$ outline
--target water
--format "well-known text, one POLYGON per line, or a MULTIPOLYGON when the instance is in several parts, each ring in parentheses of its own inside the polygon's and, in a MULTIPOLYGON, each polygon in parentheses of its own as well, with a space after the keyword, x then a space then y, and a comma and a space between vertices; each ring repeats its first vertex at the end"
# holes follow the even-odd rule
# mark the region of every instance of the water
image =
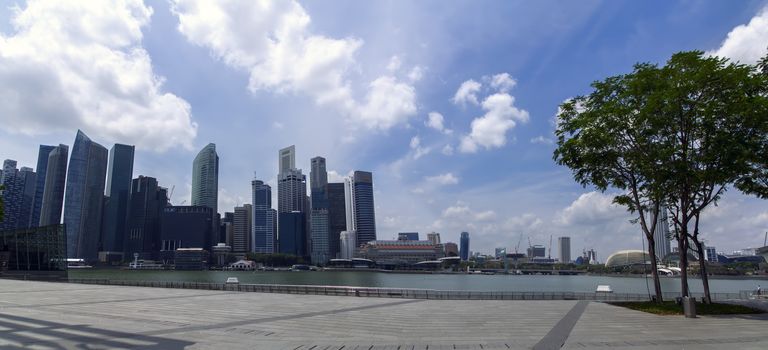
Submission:
MULTIPOLYGON (((86 278, 120 280, 207 282, 223 283, 227 277, 237 277, 241 283, 272 284, 351 286, 473 291, 582 292, 594 292, 597 285, 607 284, 617 293, 646 293, 649 287, 653 292, 652 280, 640 277, 587 276, 583 275, 571 276, 549 275, 478 275, 456 274, 411 274, 362 271, 313 271, 301 272, 279 271, 150 271, 85 269, 68 271, 70 278, 86 278)), ((724 279, 710 278, 711 293, 736 293, 743 290, 754 290, 759 285, 763 285, 764 290, 768 285, 768 280, 752 279, 724 279)), ((680 280, 676 278, 662 278, 661 283, 663 292, 680 292, 680 280)), ((688 279, 692 292, 703 292, 700 279, 688 279)))

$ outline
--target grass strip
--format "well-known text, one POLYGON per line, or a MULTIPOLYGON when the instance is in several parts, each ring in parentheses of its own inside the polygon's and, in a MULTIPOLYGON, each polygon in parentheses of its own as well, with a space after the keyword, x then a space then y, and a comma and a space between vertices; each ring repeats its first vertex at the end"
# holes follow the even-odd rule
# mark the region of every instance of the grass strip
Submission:
MULTIPOLYGON (((662 303, 661 304, 649 301, 641 302, 614 302, 609 304, 658 315, 683 315, 683 305, 678 305, 671 301, 662 303)), ((726 315, 749 314, 757 314, 764 313, 764 311, 742 305, 726 304, 721 303, 705 304, 696 302, 696 313, 699 315, 726 315)))

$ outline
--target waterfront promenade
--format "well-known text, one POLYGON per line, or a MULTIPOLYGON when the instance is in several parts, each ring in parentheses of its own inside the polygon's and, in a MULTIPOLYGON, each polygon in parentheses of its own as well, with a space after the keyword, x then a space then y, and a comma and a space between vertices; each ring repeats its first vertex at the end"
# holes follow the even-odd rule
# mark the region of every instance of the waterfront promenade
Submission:
POLYGON ((596 302, 574 301, 424 300, 279 294, 93 285, 0 280, 0 348, 80 349, 129 348, 154 349, 430 349, 551 349, 561 347, 568 349, 600 348, 653 349, 727 349, 768 349, 768 319, 767 315, 685 318, 656 316, 596 302))

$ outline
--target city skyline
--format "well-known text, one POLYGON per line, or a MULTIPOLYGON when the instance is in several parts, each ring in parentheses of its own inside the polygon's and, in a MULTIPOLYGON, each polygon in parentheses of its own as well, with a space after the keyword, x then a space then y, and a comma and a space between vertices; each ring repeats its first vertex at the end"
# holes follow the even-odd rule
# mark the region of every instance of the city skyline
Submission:
MULTIPOLYGON (((222 35, 236 39, 226 45, 210 41, 200 16, 182 2, 138 1, 126 17, 116 15, 107 5, 72 9, 98 18, 104 28, 117 28, 111 39, 77 26, 65 34, 34 20, 41 14, 66 17, 66 10, 42 5, 32 8, 18 0, 19 12, 0 8, 0 36, 8 42, 0 67, 30 67, 22 72, 36 72, 40 61, 53 63, 43 76, 0 77, 3 86, 27 86, 23 82, 54 81, 76 71, 67 65, 89 66, 54 48, 38 50, 46 41, 35 33, 48 33, 65 47, 80 50, 88 40, 109 52, 122 54, 136 49, 145 54, 123 58, 133 70, 86 73, 44 92, 57 99, 38 104, 36 94, 21 95, 21 105, 0 105, 0 158, 17 159, 19 166, 35 166, 40 145, 72 145, 72 133, 79 128, 104 146, 120 143, 137 146, 134 174, 156 177, 161 187, 175 188, 172 204, 191 203, 192 175, 188 169, 197 151, 214 142, 222 159, 216 204, 222 214, 251 201, 250 173, 271 186, 276 204, 278 167, 273 154, 282 146, 296 143, 295 167, 309 170, 312 156, 328 158, 328 182, 338 182, 357 168, 376 173, 376 221, 380 239, 392 239, 400 231, 440 232, 445 241, 458 242, 460 231, 471 232, 473 250, 491 253, 495 247, 513 248, 520 234, 531 236, 533 243, 546 245, 550 236, 570 236, 573 253, 595 248, 602 257, 620 249, 642 249, 641 234, 624 209, 611 204, 611 192, 604 194, 575 185, 569 171, 551 162, 553 120, 560 102, 586 90, 591 81, 627 71, 638 61, 661 63, 678 50, 698 49, 750 63, 765 52, 766 1, 746 1, 737 6, 723 0, 694 5, 648 3, 598 6, 597 2, 552 6, 511 2, 446 6, 430 4, 322 4, 290 2, 256 19, 279 15, 310 20, 294 28, 305 39, 325 39, 336 48, 325 71, 311 70, 320 64, 299 54, 304 47, 281 46, 296 59, 285 64, 304 62, 310 75, 276 75, 282 67, 258 54, 260 39, 254 48, 244 45, 235 29, 220 25, 222 35), (125 94, 98 84, 99 77, 112 77, 125 94), (435 28, 424 28, 422 21, 428 14, 444 21, 435 28), (355 21, 336 22, 340 9, 355 15, 355 21), (11 22, 24 13, 30 21, 11 22), (23 56, 25 52, 39 52, 40 58, 23 56), (662 46, 654 39, 662 35, 667 39, 662 46)), ((704 237, 720 250, 729 251, 760 245, 768 223, 768 203, 730 191, 702 224, 704 237)), ((248 31, 256 39, 271 37, 271 28, 248 31)), ((98 63, 109 58, 95 54, 86 56, 98 63)), ((234 11, 221 5, 223 17, 234 16, 234 11)))

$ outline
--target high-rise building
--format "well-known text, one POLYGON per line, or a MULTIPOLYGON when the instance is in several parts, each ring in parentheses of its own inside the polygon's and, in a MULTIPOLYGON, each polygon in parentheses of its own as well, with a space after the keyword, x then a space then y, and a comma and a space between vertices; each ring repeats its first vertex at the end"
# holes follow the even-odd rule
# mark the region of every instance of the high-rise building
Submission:
POLYGON ((223 231, 220 233, 220 237, 219 242, 224 242, 227 246, 231 247, 234 241, 234 212, 225 212, 224 217, 219 219, 221 220, 220 227, 223 231))
POLYGON ((461 232, 460 237, 460 256, 462 261, 467 261, 469 258, 470 237, 468 232, 461 232))
POLYGON ((344 183, 329 183, 327 187, 329 226, 329 257, 333 258, 338 257, 341 248, 340 241, 340 236, 341 232, 347 230, 346 221, 346 211, 345 200, 344 183))
POLYGON ((29 227, 37 227, 39 224, 46 178, 48 162, 50 152, 54 150, 57 146, 44 145, 40 145, 39 148, 36 172, 36 176, 35 195, 34 195, 32 211, 29 223, 29 227))
POLYGON ((306 208, 306 178, 300 169, 291 169, 278 175, 278 213, 291 212, 295 211, 306 212, 308 208, 306 208))
POLYGON ((272 207, 271 199, 272 201, 271 187, 260 180, 253 179, 252 184, 252 203, 253 212, 252 216, 253 224, 252 251, 256 253, 275 253, 276 229, 277 221, 276 212, 272 207))
POLYGON ((439 244, 441 243, 440 234, 435 232, 432 232, 427 234, 427 240, 431 242, 433 243, 431 244, 439 244))
POLYGON ((344 259, 352 259, 354 256, 355 245, 354 240, 356 235, 354 231, 341 231, 340 234, 340 247, 339 258, 344 259))
POLYGON ((712 246, 705 246, 705 257, 708 262, 714 263, 718 262, 716 247, 712 246))
POLYGON ((326 159, 318 156, 311 159, 310 182, 311 205, 312 209, 327 209, 328 207, 327 187, 328 183, 327 178, 326 159))
POLYGON ((250 252, 251 242, 253 209, 251 204, 245 204, 242 206, 234 208, 234 220, 233 233, 232 252, 242 254, 250 252))
POLYGON ((45 179, 45 183, 41 203, 39 226, 47 226, 61 223, 61 219, 66 183, 68 152, 68 146, 61 144, 50 151, 48 158, 45 179))
POLYGON ((0 191, 5 207, 5 212, 4 216, 0 221, 0 230, 21 229, 28 228, 32 214, 35 194, 36 178, 36 173, 30 167, 22 167, 19 171, 16 167, 17 162, 12 160, 5 160, 2 175, 2 182, 0 182, 5 188, 0 191))
POLYGON ((455 257, 459 256, 459 249, 457 244, 452 242, 447 242, 444 244, 445 256, 448 257, 455 257))
POLYGON ((398 240, 407 241, 418 241, 419 239, 419 233, 417 232, 402 232, 398 233, 398 240))
POLYGON ((363 171, 355 171, 353 175, 345 180, 345 192, 347 212, 347 232, 355 231, 356 235, 354 245, 359 246, 371 241, 376 240, 375 213, 372 173, 363 171))
POLYGON ((295 168, 295 146, 290 146, 279 151, 278 197, 278 246, 281 253, 306 255, 309 239, 307 234, 308 224, 309 202, 306 193, 306 179, 301 170, 295 168))
POLYGON ((546 249, 544 246, 540 245, 533 245, 527 249, 527 254, 529 258, 535 258, 539 257, 542 258, 546 257, 546 249))
POLYGON ((109 252, 122 252, 125 239, 125 231, 128 203, 131 192, 132 184, 133 168, 135 147, 130 145, 116 144, 109 150, 109 159, 106 188, 106 195, 108 196, 105 202, 102 236, 102 245, 101 250, 109 252))
MULTIPOLYGON (((218 186, 219 164, 219 158, 217 154, 215 144, 210 143, 198 153, 193 162, 192 190, 191 203, 194 206, 206 206, 212 209, 212 217, 216 215, 218 202, 218 186)), ((210 247, 202 247, 205 249, 210 249, 210 247)))
POLYGON ((307 256, 307 248, 306 243, 307 241, 305 213, 297 211, 285 212, 278 213, 279 223, 279 231, 278 244, 280 253, 301 256, 307 256))
POLYGON ((167 204, 167 189, 160 187, 156 179, 151 177, 140 176, 132 181, 128 205, 124 243, 124 258, 131 258, 138 252, 140 259, 158 259, 161 248, 161 216, 167 204))
POLYGON ((108 153, 106 148, 94 142, 82 131, 78 130, 70 158, 66 183, 66 190, 64 208, 64 220, 68 244, 67 253, 70 258, 79 258, 88 261, 96 261, 98 257, 98 251, 101 228, 104 192, 108 153))
POLYGON ((669 227, 668 216, 666 207, 661 206, 658 216, 657 215, 656 228, 654 234, 654 242, 655 248, 654 250, 658 261, 662 261, 666 256, 672 252, 671 249, 670 232, 669 227))
POLYGON ((173 263, 176 249, 181 248, 200 248, 212 246, 211 242, 212 232, 213 210, 206 206, 168 206, 163 209, 161 217, 161 258, 168 263, 173 263))
POLYGON ((326 264, 331 257, 330 253, 329 230, 330 226, 329 221, 329 210, 324 208, 322 209, 312 209, 311 216, 311 247, 310 251, 311 255, 311 262, 314 264, 326 264))
POLYGON ((571 263, 571 250, 570 237, 565 236, 563 237, 558 237, 559 257, 561 263, 571 263))

